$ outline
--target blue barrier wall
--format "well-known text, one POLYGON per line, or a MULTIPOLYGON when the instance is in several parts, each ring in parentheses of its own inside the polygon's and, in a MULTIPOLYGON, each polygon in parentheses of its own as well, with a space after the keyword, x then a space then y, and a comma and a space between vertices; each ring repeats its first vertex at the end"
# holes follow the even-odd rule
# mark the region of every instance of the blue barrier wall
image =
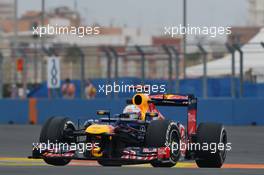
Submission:
MULTIPOLYGON (((264 106, 264 99, 262 98, 226 99, 228 98, 219 98, 217 99, 200 99, 198 102, 198 122, 219 122, 228 125, 248 125, 255 122, 259 125, 264 125, 264 115, 262 107, 264 106)), ((75 120, 79 118, 95 118, 96 110, 103 109, 109 109, 112 114, 120 113, 126 104, 125 103, 126 99, 106 100, 108 99, 85 100, 75 99, 77 100, 71 100, 55 99, 51 100, 47 99, 38 99, 36 107, 38 118, 38 123, 41 124, 50 116, 67 116, 75 120)), ((0 123, 5 124, 11 121, 18 124, 26 124, 29 120, 29 100, 0 100, 0 123)), ((185 123, 186 123, 186 116, 187 112, 184 107, 159 107, 160 111, 168 118, 185 123)))
MULTIPOLYGON (((208 78, 208 97, 231 97, 231 80, 228 76, 223 78, 208 78)), ((198 97, 202 97, 202 91, 203 93, 202 84, 202 78, 197 78, 193 79, 186 79, 180 80, 180 93, 186 94, 193 94, 198 97)), ((243 87, 244 85, 244 97, 260 97, 264 98, 264 84, 253 83, 245 81, 243 87)), ((30 90, 29 97, 35 97, 37 98, 48 97, 48 91, 46 83, 42 83, 41 85, 34 89, 30 90)), ((109 84, 113 84, 114 79, 110 79, 109 82, 105 79, 93 79, 92 82, 97 89, 97 97, 102 98, 107 98, 104 92, 99 92, 99 86, 109 84)), ((141 84, 141 79, 128 77, 126 78, 120 78, 116 81, 118 85, 136 85, 141 84)), ((156 79, 146 79, 144 84, 151 85, 165 85, 168 91, 169 85, 168 80, 156 79)), ((76 97, 79 98, 81 90, 80 85, 80 80, 74 80, 73 82, 76 86, 76 97)), ((237 98, 239 95, 239 79, 235 78, 235 87, 236 93, 237 98)), ((125 97, 133 96, 133 93, 124 92, 118 94, 120 98, 125 97)), ((174 94, 176 87, 176 83, 177 82, 173 81, 172 88, 174 94)), ((57 95, 57 96, 61 97, 61 93, 59 89, 57 95)), ((111 93, 111 96, 114 96, 114 93, 111 93)))
POLYGON ((28 123, 29 110, 28 109, 28 101, 26 100, 12 100, 7 99, 3 100, 0 100, 0 123, 4 123, 5 124, 11 121, 13 121, 20 124, 28 123))

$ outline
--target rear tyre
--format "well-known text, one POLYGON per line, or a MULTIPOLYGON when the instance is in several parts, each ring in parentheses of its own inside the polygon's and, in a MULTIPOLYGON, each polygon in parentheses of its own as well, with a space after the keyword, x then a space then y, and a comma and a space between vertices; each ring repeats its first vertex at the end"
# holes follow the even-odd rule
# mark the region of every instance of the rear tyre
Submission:
MULTIPOLYGON (((180 145, 180 135, 178 127, 176 123, 171 121, 165 120, 153 120, 149 125, 147 129, 145 140, 147 148, 148 147, 166 147, 168 143, 171 147, 172 144, 176 144, 180 145)), ((158 160, 152 161, 151 164, 154 167, 171 167, 175 166, 180 156, 180 150, 179 149, 172 151, 171 149, 169 160, 164 161, 158 160)))
MULTIPOLYGON (((74 138, 68 137, 64 135, 65 131, 69 132, 69 130, 75 130, 74 124, 67 118, 63 117, 51 117, 45 122, 42 128, 39 139, 40 143, 74 143, 76 142, 74 138)), ((63 166, 68 164, 71 160, 69 159, 57 158, 43 157, 43 160, 48 164, 54 165, 57 166, 63 166)))
POLYGON ((205 144, 207 144, 208 145, 210 149, 206 150, 201 149, 197 151, 196 150, 197 156, 196 163, 198 167, 203 168, 220 168, 223 164, 225 160, 226 156, 227 133, 223 125, 215 123, 201 123, 198 128, 197 131, 197 144, 198 142, 201 146, 205 144), (212 150, 210 145, 213 145, 214 148, 212 150))

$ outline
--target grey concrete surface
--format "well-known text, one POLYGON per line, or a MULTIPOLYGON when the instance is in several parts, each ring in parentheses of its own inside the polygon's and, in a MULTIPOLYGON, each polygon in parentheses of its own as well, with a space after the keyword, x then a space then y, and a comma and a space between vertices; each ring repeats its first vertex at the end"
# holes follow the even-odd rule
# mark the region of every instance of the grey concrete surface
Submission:
POLYGON ((130 168, 124 167, 120 168, 110 167, 69 167, 64 167, 0 167, 0 174, 7 175, 28 175, 32 174, 37 175, 264 175, 264 170, 246 169, 194 169, 172 168, 142 168, 136 167, 130 168))
MULTIPOLYGON (((92 167, 70 167, 34 166, 30 167, 0 166, 0 174, 10 174, 14 175, 18 174, 22 175, 23 174, 64 174, 62 175, 71 174, 89 174, 100 175, 107 174, 111 175, 148 174, 154 175, 157 174, 193 174, 197 175, 226 174, 234 175, 239 174, 248 174, 252 175, 255 174, 264 175, 264 169, 198 169, 191 169, 175 168, 171 169, 159 168, 124 167, 120 168, 92 167)), ((230 127, 226 127, 228 134, 228 141, 232 143, 232 150, 227 155, 226 163, 234 163, 238 164, 240 163, 257 164, 264 163, 264 126, 236 126, 230 127)), ((0 125, 0 157, 26 157, 31 154, 31 146, 33 142, 37 142, 41 127, 42 126, 22 125, 0 125)))

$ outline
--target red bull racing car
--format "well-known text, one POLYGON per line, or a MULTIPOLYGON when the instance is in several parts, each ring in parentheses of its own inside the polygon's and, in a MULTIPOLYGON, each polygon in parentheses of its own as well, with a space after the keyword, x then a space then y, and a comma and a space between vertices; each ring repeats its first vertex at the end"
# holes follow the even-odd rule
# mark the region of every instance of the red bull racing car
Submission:
POLYGON ((119 166, 133 164, 149 163, 154 167, 174 167, 179 160, 195 160, 198 167, 221 167, 225 161, 227 149, 227 133, 222 124, 212 123, 200 123, 197 128, 197 99, 192 95, 162 94, 160 95, 150 95, 138 93, 131 99, 127 100, 128 105, 121 114, 111 116, 110 112, 106 110, 100 110, 96 112, 102 118, 88 120, 80 127, 79 121, 75 125, 69 118, 63 117, 52 117, 47 120, 43 126, 40 134, 39 143, 33 145, 33 152, 32 158, 41 158, 47 163, 52 165, 61 166, 68 164, 72 159, 91 160, 96 160, 101 166, 119 166), (178 122, 166 119, 157 109, 158 106, 187 107, 187 124, 186 128, 178 122))

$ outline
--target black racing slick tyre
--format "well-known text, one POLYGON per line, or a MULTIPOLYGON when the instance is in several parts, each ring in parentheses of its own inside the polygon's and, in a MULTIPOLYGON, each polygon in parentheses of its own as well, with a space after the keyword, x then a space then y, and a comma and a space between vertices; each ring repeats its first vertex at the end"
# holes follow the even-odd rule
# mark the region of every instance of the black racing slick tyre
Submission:
POLYGON ((220 168, 223 164, 225 160, 226 156, 227 135, 227 133, 225 129, 222 124, 212 123, 201 123, 198 128, 197 131, 197 141, 201 146, 200 150, 196 150, 196 158, 197 156, 196 162, 197 166, 201 168, 220 168), (203 149, 204 145, 208 145, 205 147, 209 149, 203 149))
MULTIPOLYGON (((169 145, 170 147, 174 144, 178 144, 179 147, 180 143, 180 135, 178 127, 176 123, 172 121, 166 120, 152 120, 148 127, 145 138, 145 142, 147 147, 165 147, 169 145)), ((150 162, 153 167, 171 167, 175 166, 180 156, 180 150, 178 149, 173 151, 171 150, 169 159, 165 161, 159 160, 155 160, 151 162, 150 162)))
POLYGON ((39 141, 40 143, 48 141, 47 140, 47 131, 49 127, 49 125, 51 121, 51 119, 52 121, 54 117, 50 117, 49 119, 48 117, 48 121, 47 119, 42 127, 40 134, 39 141))
MULTIPOLYGON (((65 133, 66 129, 67 131, 71 130, 75 130, 74 124, 67 118, 65 117, 51 117, 45 122, 41 130, 40 137, 39 139, 40 143, 65 143, 71 143, 75 142, 75 139, 70 137, 66 137, 64 133, 65 133)), ((66 165, 71 161, 70 159, 56 158, 47 157, 43 157, 43 160, 48 164, 58 166, 62 166, 66 165)))

